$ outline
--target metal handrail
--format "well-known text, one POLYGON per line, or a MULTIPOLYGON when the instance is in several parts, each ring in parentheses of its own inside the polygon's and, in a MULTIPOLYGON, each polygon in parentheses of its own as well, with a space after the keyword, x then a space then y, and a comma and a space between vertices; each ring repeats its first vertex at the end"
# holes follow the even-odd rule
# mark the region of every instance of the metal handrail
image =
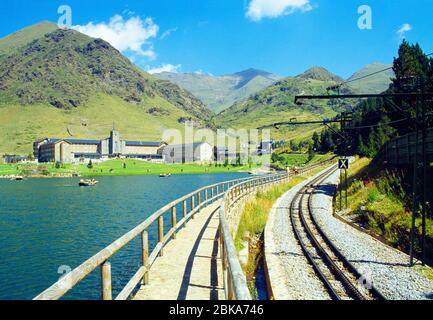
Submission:
POLYGON ((222 256, 222 263, 224 278, 224 285, 225 295, 227 300, 252 300, 245 275, 239 261, 233 238, 232 232, 227 215, 237 202, 244 198, 248 195, 256 191, 260 188, 284 181, 291 177, 288 173, 287 173, 253 179, 239 183, 229 188, 225 195, 220 208, 220 241, 222 256))
POLYGON ((226 190, 231 186, 247 180, 251 180, 251 177, 247 177, 210 185, 199 189, 168 204, 157 211, 146 220, 118 239, 60 279, 50 287, 34 298, 34 300, 57 300, 61 298, 77 285, 97 268, 101 266, 101 297, 105 300, 112 300, 111 267, 109 260, 113 255, 136 238, 141 235, 142 265, 116 298, 118 300, 123 300, 127 299, 140 282, 147 285, 149 282, 148 274, 153 264, 158 257, 163 256, 163 249, 167 243, 176 238, 176 234, 178 230, 186 225, 190 219, 194 219, 195 214, 201 209, 216 201, 224 195, 226 190), (149 255, 148 229, 155 221, 158 225, 158 242, 156 246, 149 255), (163 216, 171 210, 172 220, 172 227, 164 236, 163 229, 163 216), (183 218, 177 222, 176 208, 180 203, 183 207, 183 218), (187 206, 187 201, 190 201, 191 209, 188 213, 187 206), (209 190, 213 196, 209 197, 209 190))

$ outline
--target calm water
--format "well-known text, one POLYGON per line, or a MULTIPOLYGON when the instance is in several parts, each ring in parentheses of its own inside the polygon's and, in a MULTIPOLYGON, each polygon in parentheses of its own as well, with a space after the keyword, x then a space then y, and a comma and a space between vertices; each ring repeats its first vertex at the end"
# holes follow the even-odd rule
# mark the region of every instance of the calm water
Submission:
MULTIPOLYGON (((92 188, 78 188, 78 179, 37 179, 18 182, 0 180, 0 299, 31 299, 56 281, 67 267, 74 268, 143 221, 162 206, 200 187, 218 182, 244 177, 246 174, 217 174, 213 175, 184 175, 161 178, 154 176, 122 177, 101 177, 99 186, 92 188)), ((140 259, 139 238, 116 254, 112 260, 113 286, 114 295, 118 293, 138 268, 140 259)), ((67 295, 66 299, 99 299, 99 268, 67 295)), ((149 233, 152 248, 156 243, 156 225, 149 233)), ((169 214, 165 226, 169 227, 169 214)))

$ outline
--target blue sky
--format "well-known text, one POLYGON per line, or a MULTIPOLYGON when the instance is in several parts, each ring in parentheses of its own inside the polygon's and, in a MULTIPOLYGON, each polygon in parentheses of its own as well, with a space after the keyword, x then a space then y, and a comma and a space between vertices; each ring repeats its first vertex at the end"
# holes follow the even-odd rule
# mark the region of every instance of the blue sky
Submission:
POLYGON ((432 22, 433 0, 366 0, 362 1, 348 0, 132 0, 125 1, 93 0, 41 0, 37 1, 23 0, 0 1, 0 37, 43 20, 57 22, 60 16, 57 12, 59 5, 68 5, 72 10, 72 25, 77 29, 90 35, 104 37, 138 65, 146 70, 162 69, 183 72, 202 72, 217 75, 228 74, 252 67, 269 71, 285 76, 296 75, 313 66, 322 66, 344 77, 348 77, 363 66, 373 62, 391 62, 403 37, 412 42, 419 42, 427 53, 433 52, 432 22), (369 5, 372 13, 372 29, 359 29, 358 24, 359 17, 358 8, 362 5, 369 5))

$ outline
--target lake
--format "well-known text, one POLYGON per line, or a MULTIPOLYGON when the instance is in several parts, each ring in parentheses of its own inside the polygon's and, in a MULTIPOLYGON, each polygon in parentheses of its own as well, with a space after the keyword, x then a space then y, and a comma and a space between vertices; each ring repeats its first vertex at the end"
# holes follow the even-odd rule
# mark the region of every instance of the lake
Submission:
MULTIPOLYGON (((19 182, 0 179, 0 299, 31 299, 57 281, 64 272, 74 268, 146 219, 153 213, 166 204, 201 187, 219 182, 231 180, 247 176, 242 173, 224 173, 203 175, 178 175, 165 178, 153 176, 100 177, 98 186, 90 188, 78 188, 78 179, 32 179, 19 182)), ((139 267, 141 257, 138 237, 135 241, 125 247, 110 260, 112 264, 113 296, 116 296, 139 267)), ((100 299, 99 267, 67 295, 64 299, 100 299)), ((156 224, 149 231, 149 238, 152 249, 156 242, 156 224)), ((169 213, 165 225, 169 228, 169 213)))

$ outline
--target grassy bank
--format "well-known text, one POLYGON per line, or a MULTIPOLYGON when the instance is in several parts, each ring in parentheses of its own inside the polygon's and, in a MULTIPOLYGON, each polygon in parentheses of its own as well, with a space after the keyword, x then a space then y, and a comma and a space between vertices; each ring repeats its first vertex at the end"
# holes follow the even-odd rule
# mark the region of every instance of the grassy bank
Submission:
MULTIPOLYGON (((374 165, 370 159, 362 158, 355 162, 349 171, 348 206, 348 217, 352 220, 371 232, 383 238, 391 245, 408 253, 410 242, 410 233, 412 222, 412 202, 410 188, 410 177, 406 177, 402 171, 397 171, 381 170, 374 165)), ((431 249, 433 246, 433 220, 429 219, 427 223, 427 244, 431 249)), ((421 227, 421 217, 416 218, 416 230, 417 250, 420 250, 420 241, 422 232, 421 227)))
POLYGON ((157 175, 162 173, 181 174, 219 173, 236 172, 242 172, 257 168, 257 165, 235 166, 230 165, 226 166, 220 165, 180 164, 160 164, 134 160, 112 160, 98 164, 94 163, 90 169, 87 164, 73 165, 38 164, 19 164, 13 165, 6 164, 0 165, 0 175, 16 175, 33 176, 31 175, 51 177, 52 176, 65 176, 75 174, 85 177, 110 176, 147 175, 157 175))
POLYGON ((252 202, 247 202, 243 211, 235 240, 235 245, 238 251, 244 250, 244 243, 248 241, 249 251, 247 265, 243 266, 246 274, 250 291, 256 300, 258 295, 255 285, 255 274, 258 266, 263 256, 263 235, 267 220, 272 207, 277 200, 286 192, 306 179, 303 177, 296 177, 288 182, 271 188, 265 191, 260 191, 252 202))

